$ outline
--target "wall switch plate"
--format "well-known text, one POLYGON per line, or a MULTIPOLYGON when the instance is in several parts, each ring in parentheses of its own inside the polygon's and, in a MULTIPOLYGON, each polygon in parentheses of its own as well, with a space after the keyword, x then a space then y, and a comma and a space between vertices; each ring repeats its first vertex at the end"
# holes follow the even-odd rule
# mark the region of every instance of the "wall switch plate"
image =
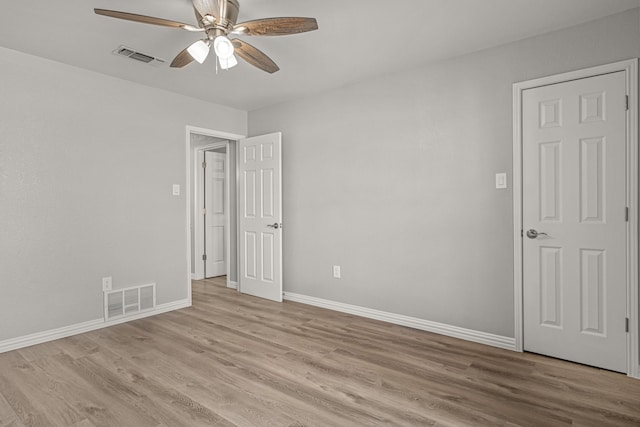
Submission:
POLYGON ((496 189, 506 189, 507 187, 507 174, 505 173, 498 173, 495 175, 496 183, 496 189))
POLYGON ((341 278, 341 267, 336 265, 334 265, 333 268, 333 277, 338 279, 341 278))
POLYGON ((111 291, 112 289, 112 277, 105 277, 103 278, 102 279, 102 286, 103 292, 111 291))
POLYGON ((173 184, 172 189, 172 195, 175 196, 179 196, 180 194, 180 185, 178 184, 173 184))

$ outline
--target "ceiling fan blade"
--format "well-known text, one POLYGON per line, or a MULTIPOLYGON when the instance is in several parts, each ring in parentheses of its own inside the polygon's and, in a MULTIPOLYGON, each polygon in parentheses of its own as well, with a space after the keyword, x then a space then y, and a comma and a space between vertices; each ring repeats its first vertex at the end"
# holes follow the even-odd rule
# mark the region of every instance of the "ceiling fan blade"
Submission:
POLYGON ((279 69, 278 65, 265 54, 253 46, 239 39, 233 39, 232 42, 235 49, 235 53, 250 64, 271 74, 277 72, 279 69))
POLYGON ((262 36, 274 36, 294 34, 317 30, 318 26, 317 22, 315 18, 291 17, 281 17, 277 18, 268 18, 249 21, 234 25, 233 34, 240 34, 262 36))
POLYGON ((219 0, 193 0, 193 5, 194 7, 202 17, 209 15, 214 16, 218 21, 220 18, 220 7, 219 0))
POLYGON ((192 62, 194 61, 194 59, 188 51, 188 47, 183 50, 175 57, 170 65, 170 67, 175 68, 182 68, 188 65, 192 62))
POLYGON ((188 24, 149 16, 130 13, 96 8, 94 12, 99 15, 143 23, 168 27, 185 29, 191 31, 205 31, 188 24))

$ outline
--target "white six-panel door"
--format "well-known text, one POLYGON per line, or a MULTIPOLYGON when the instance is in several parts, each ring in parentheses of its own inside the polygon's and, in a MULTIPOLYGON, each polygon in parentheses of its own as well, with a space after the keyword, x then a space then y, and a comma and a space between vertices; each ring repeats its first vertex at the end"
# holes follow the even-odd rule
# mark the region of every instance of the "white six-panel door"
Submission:
POLYGON ((208 278, 226 275, 226 220, 227 210, 225 193, 226 189, 226 154, 207 151, 205 155, 206 166, 204 175, 205 183, 205 252, 206 256, 205 267, 205 276, 208 278))
POLYGON ((530 351, 621 372, 627 371, 627 356, 625 323, 627 307, 626 300, 626 153, 626 83, 624 71, 525 90, 522 103, 523 137, 523 273, 524 349, 530 351))
POLYGON ((239 141, 239 187, 240 279, 240 292, 276 301, 282 301, 282 229, 281 170, 281 133, 276 133, 246 139, 239 141))

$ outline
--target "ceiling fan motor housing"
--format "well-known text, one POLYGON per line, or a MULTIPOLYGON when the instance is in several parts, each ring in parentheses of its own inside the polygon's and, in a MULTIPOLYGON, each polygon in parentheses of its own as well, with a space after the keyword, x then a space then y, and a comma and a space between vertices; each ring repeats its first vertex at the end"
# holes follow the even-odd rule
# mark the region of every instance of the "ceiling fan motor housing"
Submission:
POLYGON ((224 28, 225 32, 227 33, 233 30, 233 28, 237 21, 239 13, 239 4, 238 0, 220 0, 220 20, 216 23, 216 27, 220 28, 220 27, 224 28))

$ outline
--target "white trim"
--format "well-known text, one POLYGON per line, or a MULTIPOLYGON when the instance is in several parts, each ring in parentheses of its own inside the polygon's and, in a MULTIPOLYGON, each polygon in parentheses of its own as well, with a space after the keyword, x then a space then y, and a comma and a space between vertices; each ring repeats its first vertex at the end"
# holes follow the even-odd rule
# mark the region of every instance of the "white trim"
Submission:
POLYGON ((231 177, 229 172, 230 168, 230 155, 229 151, 231 145, 229 140, 225 144, 225 197, 226 213, 225 224, 226 232, 224 235, 225 243, 225 271, 227 286, 229 285, 231 274, 231 248, 230 244, 231 240, 231 219, 232 211, 230 201, 230 181, 231 177))
MULTIPOLYGON (((208 136, 224 139, 235 140, 246 138, 246 135, 231 133, 223 131, 214 130, 203 128, 191 126, 187 125, 186 128, 188 137, 191 133, 208 136)), ((186 141, 189 143, 191 141, 186 141)))
POLYGON ((513 142, 513 170, 512 174, 513 198, 513 224, 514 228, 513 232, 514 244, 513 248, 514 256, 513 262, 514 270, 514 317, 515 351, 524 352, 523 341, 523 320, 522 279, 522 234, 523 230, 522 221, 522 159, 521 130, 522 90, 513 86, 513 125, 514 129, 513 142))
POLYGON ((368 318, 425 331, 478 343, 509 350, 515 350, 515 342, 514 338, 506 337, 489 333, 459 327, 421 319, 343 303, 288 292, 284 292, 284 299, 287 301, 292 301, 368 318))
POLYGON ((614 63, 513 84, 513 198, 514 228, 514 291, 515 351, 523 351, 523 302, 522 297, 523 277, 522 264, 523 260, 522 247, 522 142, 522 96, 523 90, 615 72, 625 71, 627 79, 627 93, 630 98, 627 125, 627 205, 630 209, 627 231, 627 312, 630 322, 627 344, 628 375, 640 379, 640 363, 638 322, 639 318, 638 307, 638 208, 638 94, 638 58, 614 63))
POLYGON ((191 280, 203 280, 204 278, 204 276, 199 276, 198 274, 194 273, 192 273, 191 276, 191 280))
POLYGON ((191 133, 238 141, 246 137, 245 135, 236 134, 227 132, 208 129, 187 125, 185 128, 186 137, 185 138, 185 144, 186 180, 186 224, 185 228, 186 232, 186 245, 187 277, 188 305, 191 306, 192 301, 191 266, 191 198, 191 176, 192 172, 191 167, 191 133))
POLYGON ((238 282, 234 281, 228 281, 227 286, 229 288, 238 290, 238 282))
POLYGON ((6 352, 34 345, 59 339, 92 331, 156 315, 167 312, 185 308, 191 306, 189 299, 185 299, 168 303, 157 305, 155 309, 151 311, 146 311, 139 314, 107 321, 102 318, 63 327, 6 340, 0 342, 0 353, 6 352))
POLYGON ((189 272, 187 276, 187 297, 190 306, 192 303, 191 264, 192 264, 191 237, 191 199, 190 195, 191 189, 191 169, 190 165, 191 159, 191 137, 192 127, 186 125, 186 152, 185 156, 186 164, 186 183, 185 187, 186 219, 185 227, 186 233, 186 246, 187 250, 186 252, 187 272, 189 272))
MULTIPOLYGON (((194 198, 193 203, 190 203, 190 210, 192 205, 196 212, 193 212, 194 220, 191 226, 193 230, 193 240, 192 244, 195 254, 191 254, 194 259, 195 275, 200 278, 205 279, 205 273, 204 262, 202 258, 204 246, 203 240, 204 240, 202 229, 202 217, 200 213, 203 207, 201 198, 197 197, 201 190, 200 186, 203 179, 201 175, 203 173, 202 168, 198 166, 198 163, 204 160, 204 152, 193 149, 191 153, 193 160, 193 171, 192 175, 194 186, 193 192, 189 192, 194 194, 194 198)), ((191 210, 189 213, 191 219, 191 210)))
POLYGON ((640 317, 638 281, 638 189, 638 74, 638 59, 634 59, 627 65, 627 94, 629 94, 629 108, 627 112, 628 133, 627 138, 627 202, 630 209, 627 233, 628 237, 627 244, 627 256, 628 274, 627 278, 628 296, 628 316, 630 320, 630 328, 628 336, 628 376, 640 379, 640 331, 638 327, 640 317))
POLYGON ((240 176, 239 167, 240 151, 239 147, 241 139, 236 140, 234 145, 235 153, 234 159, 235 161, 235 194, 236 206, 235 205, 236 216, 236 274, 235 288, 241 294, 241 281, 240 268, 241 262, 240 241, 241 237, 240 230, 240 217, 239 202, 240 192, 239 188, 240 176))

